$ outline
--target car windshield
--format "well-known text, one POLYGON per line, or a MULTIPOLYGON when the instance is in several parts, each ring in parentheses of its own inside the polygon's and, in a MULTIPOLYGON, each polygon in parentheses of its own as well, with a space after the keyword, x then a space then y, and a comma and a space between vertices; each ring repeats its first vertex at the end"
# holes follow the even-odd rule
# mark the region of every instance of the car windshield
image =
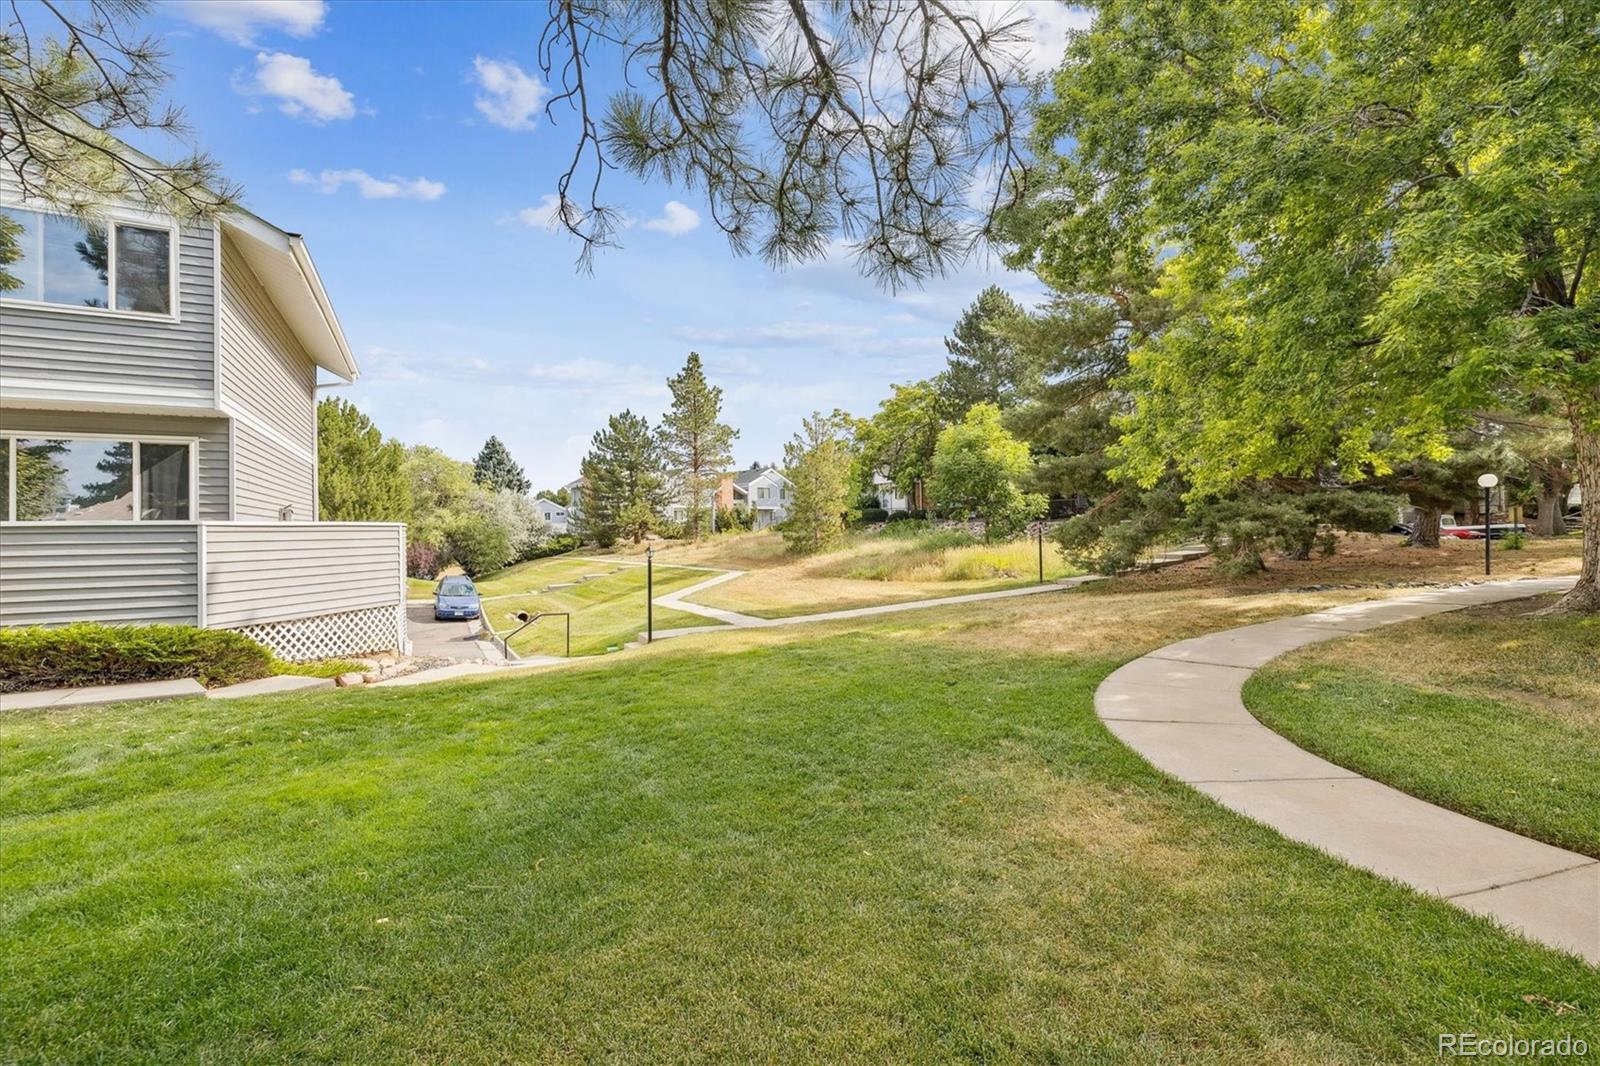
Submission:
POLYGON ((446 596, 467 596, 475 594, 475 589, 471 581, 463 578, 443 580, 438 588, 439 595, 446 596))

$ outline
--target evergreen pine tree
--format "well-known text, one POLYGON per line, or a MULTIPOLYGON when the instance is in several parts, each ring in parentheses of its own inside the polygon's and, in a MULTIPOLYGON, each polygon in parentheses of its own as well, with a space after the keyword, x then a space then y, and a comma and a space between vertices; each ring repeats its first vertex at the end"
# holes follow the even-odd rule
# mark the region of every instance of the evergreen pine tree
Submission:
POLYGON ((525 496, 531 488, 531 484, 504 444, 495 436, 490 436, 473 462, 475 481, 493 492, 509 490, 525 496))
POLYGON ((373 421, 347 400, 329 398, 318 404, 318 494, 319 516, 324 521, 406 521, 410 517, 411 501, 410 482, 405 470, 406 452, 398 440, 385 440, 373 421))
POLYGON ((626 535, 636 543, 654 526, 667 502, 668 492, 661 448, 646 419, 626 410, 609 418, 606 428, 594 434, 590 451, 580 466, 585 483, 581 513, 583 532, 605 546, 626 535))
POLYGON ((722 473, 732 461, 731 448, 738 431, 720 422, 722 390, 707 383, 699 355, 691 351, 682 372, 668 381, 673 404, 661 423, 660 437, 674 486, 686 504, 688 534, 696 540, 709 529, 709 518, 714 495, 722 473))
POLYGON ((991 403, 1003 409, 1010 407, 1033 388, 1038 375, 1026 351, 995 327, 1023 314, 1022 307, 998 286, 988 286, 964 312, 945 343, 948 354, 947 367, 936 379, 945 419, 958 422, 970 408, 979 403, 991 403))

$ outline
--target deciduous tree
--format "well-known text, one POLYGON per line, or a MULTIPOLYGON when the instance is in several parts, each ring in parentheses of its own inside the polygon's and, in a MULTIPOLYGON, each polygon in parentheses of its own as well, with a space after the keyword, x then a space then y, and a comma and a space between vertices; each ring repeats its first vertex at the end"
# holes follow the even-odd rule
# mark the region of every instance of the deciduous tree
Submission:
POLYGON ((1587 500, 1582 576, 1562 609, 1600 610, 1600 395, 1600 278, 1591 268, 1600 233, 1600 62, 1591 17, 1558 0, 1437 5, 1418 0, 1356 0, 1314 10, 1237 0, 1183 3, 1107 0, 1089 32, 1071 40, 1053 101, 1041 105, 1034 141, 1052 157, 1032 200, 1039 236, 1028 252, 1048 277, 1093 292, 1119 260, 1157 273, 1180 318, 1158 337, 1135 347, 1128 385, 1136 404, 1117 454, 1127 475, 1152 485, 1175 460, 1198 495, 1218 494, 1256 478, 1307 475, 1332 462, 1344 477, 1449 453, 1449 432, 1480 410, 1537 389, 1557 396, 1574 436, 1577 472, 1587 500))
POLYGON ((792 484, 788 516, 780 529, 788 550, 802 554, 813 554, 834 547, 842 540, 846 525, 857 513, 853 503, 852 468, 854 459, 852 441, 854 421, 844 412, 836 410, 829 416, 816 412, 802 421, 802 429, 784 446, 785 474, 792 484))
POLYGON ((1005 539, 1021 531, 1028 520, 1043 515, 1047 502, 1041 494, 1025 492, 1021 486, 1029 476, 1031 461, 1027 445, 1010 434, 1003 426, 999 409, 991 404, 979 404, 970 409, 962 421, 948 427, 939 434, 928 488, 941 507, 976 514, 985 522, 985 540, 1005 539))
POLYGON ((874 475, 882 472, 907 498, 914 498, 917 485, 930 477, 933 458, 939 435, 945 424, 942 401, 932 381, 921 381, 906 385, 893 385, 890 397, 882 402, 875 414, 857 426, 858 481, 862 491, 870 491, 874 475))

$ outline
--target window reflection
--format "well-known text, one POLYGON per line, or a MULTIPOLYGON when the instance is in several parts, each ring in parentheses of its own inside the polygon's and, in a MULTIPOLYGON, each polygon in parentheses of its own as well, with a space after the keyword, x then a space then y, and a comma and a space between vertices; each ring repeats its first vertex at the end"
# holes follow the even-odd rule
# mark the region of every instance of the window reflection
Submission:
POLYGON ((19 439, 16 446, 16 519, 24 521, 85 521, 128 520, 134 518, 132 486, 133 446, 130 441, 73 440, 61 439, 19 439))
POLYGON ((141 442, 139 449, 140 463, 139 514, 140 520, 182 521, 190 518, 190 473, 189 466, 190 450, 187 445, 141 442))
POLYGON ((117 262, 116 297, 118 309, 161 314, 170 313, 170 235, 169 231, 119 224, 116 228, 116 246, 117 262))
POLYGON ((109 254, 106 228, 65 216, 45 215, 43 225, 43 301, 101 308, 107 307, 109 254))

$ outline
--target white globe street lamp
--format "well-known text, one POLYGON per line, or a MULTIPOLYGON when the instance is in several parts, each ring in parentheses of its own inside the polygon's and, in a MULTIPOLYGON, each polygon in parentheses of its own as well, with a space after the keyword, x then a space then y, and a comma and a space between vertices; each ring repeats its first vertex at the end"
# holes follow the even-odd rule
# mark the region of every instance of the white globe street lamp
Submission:
POLYGON ((1485 575, 1490 576, 1492 572, 1491 550, 1492 530, 1490 511, 1492 490, 1500 483, 1496 474, 1489 472, 1479 476, 1477 482, 1483 490, 1483 532, 1485 543, 1485 575))

